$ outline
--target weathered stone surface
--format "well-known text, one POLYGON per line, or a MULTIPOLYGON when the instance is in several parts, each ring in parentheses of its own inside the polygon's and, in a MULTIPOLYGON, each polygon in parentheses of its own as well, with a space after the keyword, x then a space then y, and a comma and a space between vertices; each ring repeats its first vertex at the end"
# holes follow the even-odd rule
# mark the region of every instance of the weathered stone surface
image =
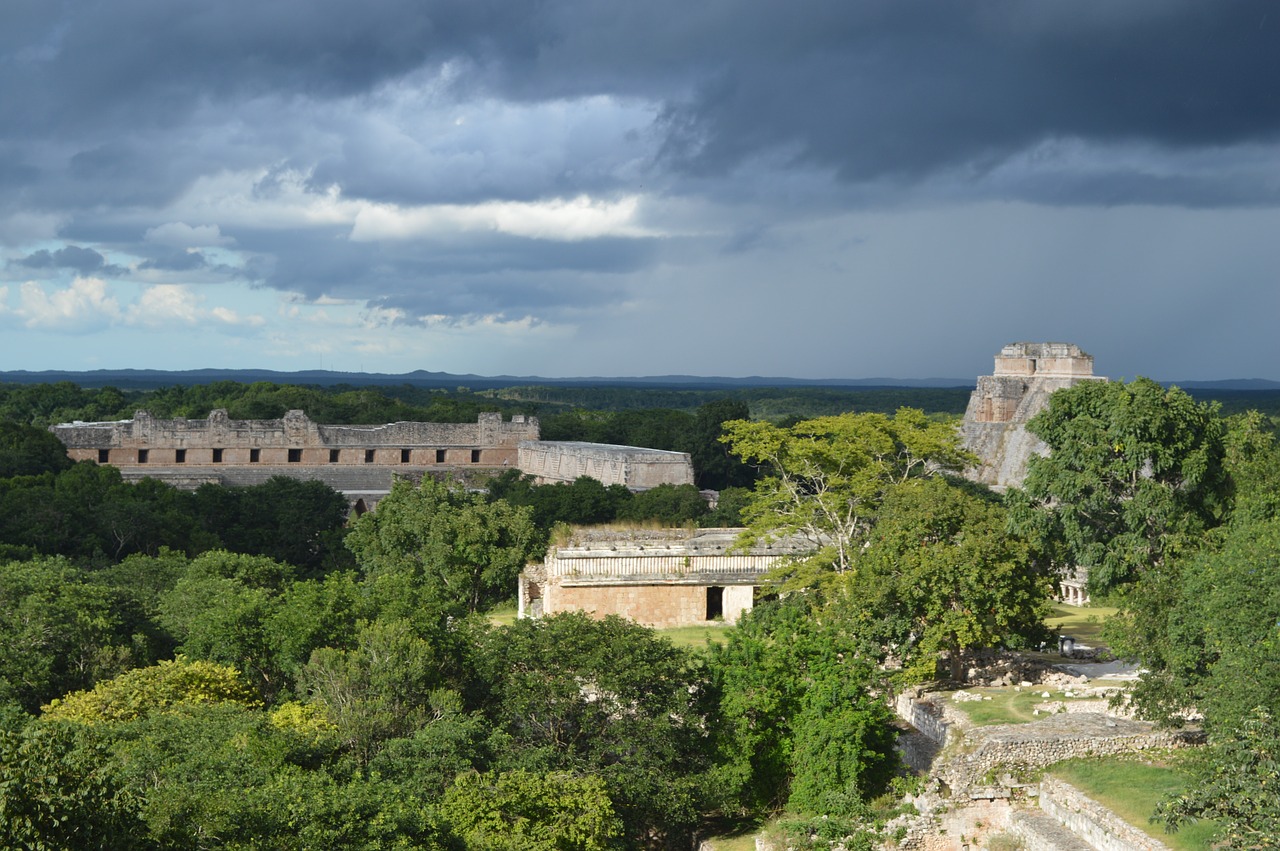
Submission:
POLYGON ((570 481, 584 475, 641 491, 661 484, 693 483, 693 472, 689 454, 601 444, 539 441, 539 419, 516 415, 506 422, 499 413, 481 413, 475 423, 400 422, 378 425, 329 425, 313 423, 303 411, 293 410, 274 420, 233 420, 220 408, 204 419, 158 419, 141 410, 129 421, 59 423, 50 430, 67 446, 69 458, 115 465, 128 478, 154 477, 179 487, 193 488, 207 482, 226 484, 257 483, 275 475, 323 481, 345 494, 375 497, 389 488, 393 476, 416 478, 444 469, 462 476, 467 470, 516 467, 545 481, 570 481))
POLYGON ((688 453, 616 445, 581 442, 527 440, 519 444, 518 465, 520 469, 544 482, 570 482, 582 476, 591 476, 607 485, 621 484, 633 489, 648 489, 664 484, 680 485, 694 483, 693 467, 688 453))
POLYGON ((67 446, 70 458, 108 463, 122 469, 134 466, 185 466, 295 465, 410 466, 459 465, 503 466, 517 463, 519 442, 539 437, 538 418, 517 415, 504 422, 500 413, 481 413, 476 423, 439 423, 399 422, 381 425, 323 425, 312 422, 303 411, 295 410, 276 420, 231 420, 222 409, 212 411, 206 419, 157 419, 140 410, 132 420, 90 423, 79 422, 59 424, 50 429, 67 446))
POLYGON ((1050 395, 1057 390, 1085 381, 1107 379, 1093 375, 1093 358, 1071 343, 1023 343, 1006 345, 996 357, 993 375, 979 377, 961 425, 963 444, 981 459, 978 467, 968 472, 972 479, 997 488, 1019 486, 1025 477, 1030 457, 1048 452, 1045 444, 1025 429, 1025 423, 1047 406, 1050 395))
POLYGON ((697 624, 719 619, 731 624, 752 607, 754 587, 774 564, 799 546, 776 541, 744 552, 732 551, 741 529, 706 529, 626 530, 576 529, 572 540, 550 549, 543 563, 529 566, 520 577, 519 606, 520 616, 536 616, 566 611, 586 611, 600 618, 613 613, 657 628, 697 624))
POLYGON ((1168 851, 1169 846, 1122 820, 1108 809, 1069 784, 1051 777, 1041 780, 1039 800, 1041 809, 1067 828, 1071 833, 1087 842, 1086 846, 1103 851, 1168 851))

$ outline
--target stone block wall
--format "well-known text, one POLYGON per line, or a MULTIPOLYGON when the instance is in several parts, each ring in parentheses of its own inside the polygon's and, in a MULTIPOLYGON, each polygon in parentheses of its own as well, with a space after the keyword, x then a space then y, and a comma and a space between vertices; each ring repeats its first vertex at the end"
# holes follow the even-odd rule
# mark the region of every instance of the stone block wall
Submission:
POLYGON ((703 624, 714 618, 731 624, 753 607, 754 589, 778 560, 804 546, 800 541, 775 541, 743 552, 735 550, 741 528, 700 529, 574 529, 572 539, 549 550, 542 563, 528 565, 519 580, 520 615, 534 617, 568 611, 588 611, 600 617, 613 613, 655 627, 703 624))
POLYGON ((942 767, 941 776, 954 789, 964 789, 986 777, 999 773, 1015 773, 1043 768, 1068 759, 1126 754, 1156 749, 1169 749, 1187 746, 1195 741, 1194 735, 1182 731, 1160 730, 1148 723, 1097 713, 1065 713, 1029 724, 991 726, 966 730, 958 752, 942 767))
POLYGON ((599 618, 615 614, 655 628, 666 628, 707 623, 709 587, 720 587, 723 622, 735 624, 744 610, 750 611, 753 590, 752 586, 652 585, 576 586, 544 586, 544 612, 551 613, 565 611, 583 611, 599 618))
POLYGON ((520 469, 544 482, 570 482, 582 476, 591 476, 607 485, 620 484, 636 490, 652 488, 662 484, 680 485, 694 483, 690 454, 643 448, 581 442, 528 440, 520 444, 517 463, 520 469))
POLYGON ((477 423, 436 423, 400 422, 381 425, 323 425, 314 423, 301 411, 291 411, 278 420, 231 420, 225 410, 215 410, 205 419, 157 419, 140 410, 131 421, 59 424, 51 429, 68 448, 68 457, 125 467, 137 466, 338 465, 413 466, 500 466, 518 463, 519 443, 539 437, 539 420, 518 415, 505 422, 499 413, 480 413, 477 423))
POLYGON ((1062 823, 1076 835, 1083 838, 1098 851, 1168 851, 1168 846, 1125 822, 1105 807, 1089 798, 1073 786, 1050 776, 1041 780, 1039 800, 1041 809, 1062 823))
POLYGON ((974 480, 998 488, 1019 486, 1025 477, 1030 458, 1048 453, 1047 446, 1024 428, 1026 423, 1047 406, 1052 393, 1083 381, 1107 379, 1093 376, 1093 358, 1074 345, 1062 343, 1014 343, 1004 347, 996 357, 993 375, 979 377, 961 425, 962 443, 980 459, 979 464, 966 474, 974 480))

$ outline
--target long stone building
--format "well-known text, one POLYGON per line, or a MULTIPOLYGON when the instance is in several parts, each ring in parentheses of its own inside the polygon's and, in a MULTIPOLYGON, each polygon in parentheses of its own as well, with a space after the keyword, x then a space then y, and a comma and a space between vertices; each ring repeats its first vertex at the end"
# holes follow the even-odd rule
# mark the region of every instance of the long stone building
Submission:
POLYGON ((648 530, 575 529, 571 541, 550 548, 543 563, 528 565, 519 580, 519 616, 532 617, 568 611, 584 611, 600 618, 612 613, 654 627, 686 626, 721 621, 734 624, 743 613, 752 610, 755 588, 761 584, 763 575, 785 557, 799 551, 797 546, 784 541, 765 544, 745 552, 731 551, 742 529, 648 530))
POLYGON ((67 447, 69 458, 117 466, 127 479, 153 478, 191 489, 205 483, 229 485, 257 484, 277 475, 322 481, 346 495, 356 509, 368 508, 389 491, 393 476, 415 477, 517 468, 545 482, 570 481, 583 475, 641 490, 665 483, 682 484, 694 482, 689 454, 591 443, 541 441, 539 419, 515 414, 506 422, 499 413, 481 413, 475 423, 400 422, 378 425, 328 425, 312 422, 302 410, 291 410, 278 420, 232 420, 225 410, 215 410, 203 419, 158 419, 141 410, 129 421, 60 423, 51 429, 67 447))

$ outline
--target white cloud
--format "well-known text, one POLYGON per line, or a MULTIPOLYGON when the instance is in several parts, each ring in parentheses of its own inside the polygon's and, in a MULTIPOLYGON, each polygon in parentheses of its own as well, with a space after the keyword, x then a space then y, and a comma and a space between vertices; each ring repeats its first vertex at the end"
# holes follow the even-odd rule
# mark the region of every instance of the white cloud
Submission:
POLYGON ((143 327, 155 329, 170 329, 193 326, 212 321, 234 326, 257 327, 266 323, 261 315, 243 314, 224 306, 204 307, 205 298, 186 286, 165 284, 142 288, 134 301, 123 301, 99 278, 77 278, 69 285, 60 289, 49 289, 31 280, 21 286, 16 307, 8 304, 9 289, 0 286, 0 313, 14 317, 29 329, 77 333, 105 330, 114 327, 143 327))
POLYGON ((193 249, 197 248, 229 245, 235 242, 233 238, 223 236, 218 225, 204 225, 192 226, 182 222, 170 222, 149 229, 145 232, 144 239, 149 242, 181 249, 193 249))
POLYGON ((264 325, 266 321, 264 317, 254 314, 241 317, 236 311, 223 307, 215 307, 209 313, 210 317, 230 325, 244 325, 256 327, 264 325))
POLYGON ((20 293, 20 306, 14 311, 29 329, 81 330, 86 328, 114 324, 122 317, 119 302, 108 293, 106 282, 96 278, 76 278, 67 288, 48 292, 39 284, 30 281, 23 284, 20 293))
POLYGON ((128 311, 128 319, 129 323, 156 327, 170 325, 176 323, 188 325, 195 324, 199 319, 202 312, 198 306, 199 300, 186 286, 165 284, 152 286, 144 290, 138 300, 128 311))
POLYGON ((573 241, 610 236, 639 237, 659 235, 637 223, 641 196, 633 195, 612 202, 581 195, 571 199, 559 198, 535 202, 489 202, 473 205, 441 205, 406 208, 382 204, 367 204, 357 214, 351 234, 352 241, 402 240, 458 231, 493 231, 524 237, 562 241, 573 241))
POLYGON ((136 303, 130 307, 126 320, 130 324, 152 327, 168 327, 176 325, 190 326, 213 321, 235 326, 259 327, 266 322, 262 316, 254 314, 242 315, 229 307, 217 306, 206 309, 203 305, 205 298, 183 285, 164 284, 148 287, 141 294, 136 303))

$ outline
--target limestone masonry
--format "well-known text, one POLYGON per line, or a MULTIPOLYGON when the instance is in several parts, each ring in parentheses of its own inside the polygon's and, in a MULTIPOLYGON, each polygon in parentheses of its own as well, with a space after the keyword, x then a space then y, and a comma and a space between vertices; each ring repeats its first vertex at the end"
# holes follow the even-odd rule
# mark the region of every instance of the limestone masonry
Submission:
POLYGON ((979 467, 969 473, 974 480, 1000 489, 1019 486, 1025 477, 1028 462, 1033 455, 1047 453, 1047 445, 1026 430, 1025 423, 1046 407, 1050 396, 1055 391, 1085 381, 1107 381, 1093 374, 1093 358, 1074 344, 1021 342, 1005 345, 996 356, 993 375, 979 377, 962 422, 961 431, 965 447, 980 457, 979 467))
POLYGON ((647 489, 663 484, 691 484, 695 481, 691 459, 687 453, 605 444, 529 440, 519 443, 518 465, 522 472, 535 476, 542 482, 570 482, 581 476, 589 476, 607 484, 622 484, 633 489, 647 489))
POLYGON ((380 425, 325 425, 312 422, 302 410, 291 410, 278 420, 233 420, 220 408, 203 419, 158 419, 141 410, 129 421, 63 423, 50 429, 67 447, 69 458, 116 466, 127 479, 156 478, 180 487, 194 488, 204 483, 231 485, 257 484, 275 475, 324 481, 359 507, 369 507, 389 490, 394 475, 418 478, 426 474, 515 467, 545 482, 569 481, 585 475, 640 491, 663 483, 682 484, 694 482, 689 454, 591 443, 540 441, 539 419, 515 414, 506 422, 499 413, 481 413, 475 423, 398 422, 380 425))
POLYGON ((211 412, 206 419, 159 420, 140 410, 131 421, 59 424, 52 429, 67 447, 72 460, 90 460, 123 468, 144 465, 230 466, 255 464, 344 465, 472 465, 499 466, 517 462, 519 442, 539 437, 539 422, 535 417, 514 416, 506 423, 498 413, 482 413, 475 424, 400 422, 381 425, 322 425, 312 422, 302 410, 291 410, 280 420, 233 420, 221 409, 211 412))
POLYGON ((585 611, 601 618, 612 613, 654 627, 684 626, 720 620, 731 624, 752 608, 754 587, 778 560, 798 550, 786 542, 773 542, 742 552, 732 551, 742 529, 636 530, 574 529, 572 541, 549 549, 544 563, 527 566, 519 581, 519 616, 532 617, 566 611, 585 611))

